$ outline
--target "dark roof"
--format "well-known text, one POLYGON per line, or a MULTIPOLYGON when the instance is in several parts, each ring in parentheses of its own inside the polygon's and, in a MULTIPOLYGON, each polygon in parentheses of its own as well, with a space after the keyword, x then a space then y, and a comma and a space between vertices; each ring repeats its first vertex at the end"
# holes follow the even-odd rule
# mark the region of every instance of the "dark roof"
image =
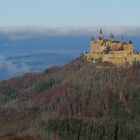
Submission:
POLYGON ((100 28, 100 33, 104 33, 102 31, 102 28, 100 28))
POLYGON ((91 41, 94 41, 94 38, 92 34, 91 39, 91 41))
POLYGON ((114 36, 111 32, 110 37, 112 39, 114 39, 114 36))

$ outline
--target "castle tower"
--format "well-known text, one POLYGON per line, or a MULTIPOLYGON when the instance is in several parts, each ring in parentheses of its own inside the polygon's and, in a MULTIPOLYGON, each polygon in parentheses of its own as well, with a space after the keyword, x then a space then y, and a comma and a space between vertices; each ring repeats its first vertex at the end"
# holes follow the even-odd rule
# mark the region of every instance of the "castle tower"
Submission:
POLYGON ((94 36, 92 34, 90 41, 90 51, 91 53, 94 52, 94 48, 95 44, 94 36))
POLYGON ((115 39, 113 34, 111 32, 109 39, 112 43, 115 39))
POLYGON ((124 36, 122 34, 121 41, 120 41, 122 45, 124 42, 124 36))
POLYGON ((133 53, 134 51, 134 47, 132 41, 130 40, 128 44, 129 50, 130 48, 130 53, 133 53))
POLYGON ((103 33, 101 28, 100 27, 99 37, 98 35, 98 40, 104 40, 104 38, 103 33))

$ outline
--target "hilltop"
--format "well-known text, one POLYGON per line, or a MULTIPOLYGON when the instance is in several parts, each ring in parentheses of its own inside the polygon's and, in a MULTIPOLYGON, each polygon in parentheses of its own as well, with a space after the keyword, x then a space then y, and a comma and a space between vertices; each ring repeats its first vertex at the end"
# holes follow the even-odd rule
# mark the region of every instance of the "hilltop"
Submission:
POLYGON ((99 140, 104 139, 108 140, 109 139, 115 140, 122 139, 132 139, 136 140, 140 139, 140 117, 140 64, 136 63, 131 66, 127 67, 120 66, 118 67, 109 63, 94 63, 85 61, 82 56, 61 67, 57 66, 47 69, 43 72, 37 73, 28 73, 20 77, 5 80, 0 82, 0 135, 7 134, 16 135, 29 134, 36 139, 46 140, 47 139, 51 140, 68 139, 77 140, 94 139, 99 140))

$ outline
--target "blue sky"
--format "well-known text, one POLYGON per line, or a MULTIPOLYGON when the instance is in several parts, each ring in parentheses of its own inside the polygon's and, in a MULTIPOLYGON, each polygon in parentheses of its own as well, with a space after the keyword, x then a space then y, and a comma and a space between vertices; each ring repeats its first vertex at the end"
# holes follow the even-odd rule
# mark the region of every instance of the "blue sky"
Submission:
POLYGON ((1 27, 6 26, 35 26, 56 27, 80 27, 103 26, 139 26, 140 24, 140 0, 0 0, 0 25, 1 27))

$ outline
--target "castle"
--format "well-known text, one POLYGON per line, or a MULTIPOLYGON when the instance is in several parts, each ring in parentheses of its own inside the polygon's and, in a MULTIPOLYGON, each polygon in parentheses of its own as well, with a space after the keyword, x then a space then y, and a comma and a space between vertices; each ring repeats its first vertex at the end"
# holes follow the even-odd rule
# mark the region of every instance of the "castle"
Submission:
POLYGON ((100 29, 99 35, 97 40, 95 40, 93 36, 91 37, 90 44, 90 51, 84 53, 84 58, 89 61, 92 61, 94 63, 101 61, 102 62, 109 62, 117 65, 124 64, 131 64, 135 61, 140 61, 140 54, 139 52, 135 52, 134 49, 133 43, 131 41, 128 43, 125 42, 122 35, 122 39, 120 41, 116 41, 113 34, 111 32, 109 39, 104 39, 104 35, 103 34, 102 29, 100 29))

